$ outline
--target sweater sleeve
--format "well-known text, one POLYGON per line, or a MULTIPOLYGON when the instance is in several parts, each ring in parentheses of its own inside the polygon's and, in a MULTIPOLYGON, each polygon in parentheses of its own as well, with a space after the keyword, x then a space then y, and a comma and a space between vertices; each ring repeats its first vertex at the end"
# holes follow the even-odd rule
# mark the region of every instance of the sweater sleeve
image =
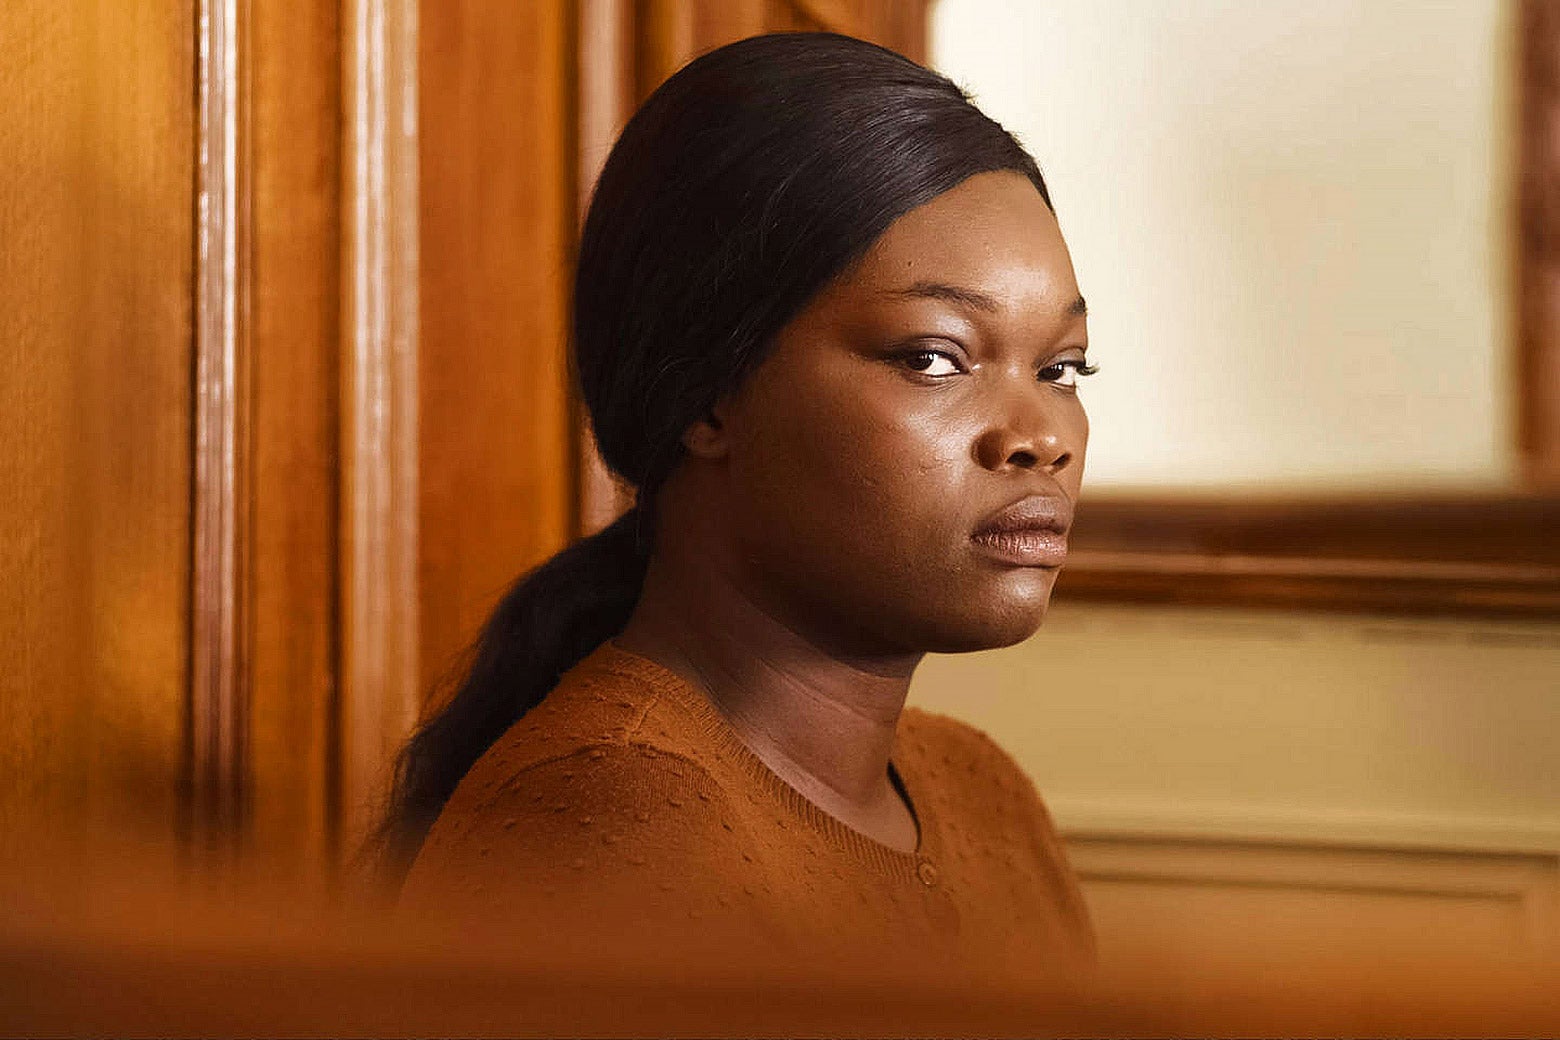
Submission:
POLYGON ((495 928, 519 927, 615 942, 627 934, 707 933, 724 928, 764 932, 764 924, 751 914, 754 890, 760 885, 724 793, 703 769, 683 757, 633 744, 602 744, 528 766, 503 778, 469 777, 433 828, 403 888, 402 906, 467 918, 495 928))

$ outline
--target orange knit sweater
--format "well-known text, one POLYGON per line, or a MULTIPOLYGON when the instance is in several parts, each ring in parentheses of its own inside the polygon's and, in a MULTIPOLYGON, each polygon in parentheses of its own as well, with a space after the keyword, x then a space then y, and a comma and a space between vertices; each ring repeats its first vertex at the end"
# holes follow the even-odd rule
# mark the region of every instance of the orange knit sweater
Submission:
POLYGON ((697 935, 795 957, 830 948, 998 964, 1029 979, 1092 955, 1092 939, 1082 898, 1046 812, 1028 778, 985 733, 946 717, 907 707, 901 717, 890 762, 920 830, 917 851, 904 853, 868 838, 817 807, 763 764, 704 695, 672 671, 608 642, 565 675, 544 701, 513 726, 469 771, 435 824, 403 887, 402 906, 452 911, 485 928, 547 936, 593 934, 602 942, 676 943, 697 935))

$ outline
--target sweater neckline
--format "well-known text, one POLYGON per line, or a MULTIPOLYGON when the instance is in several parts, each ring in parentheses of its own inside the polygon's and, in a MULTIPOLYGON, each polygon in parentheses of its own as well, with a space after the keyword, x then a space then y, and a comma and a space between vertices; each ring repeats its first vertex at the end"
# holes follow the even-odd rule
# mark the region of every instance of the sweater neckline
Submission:
POLYGON ((609 639, 588 657, 590 666, 642 681, 674 700, 692 719, 700 736, 708 739, 712 747, 725 753, 757 784, 814 834, 845 850, 882 873, 908 880, 916 879, 923 863, 934 858, 938 842, 935 821, 929 817, 920 778, 913 767, 907 770, 902 752, 903 715, 897 731, 889 762, 890 778, 897 778, 917 827, 917 847, 909 853, 889 846, 852 827, 818 805, 773 770, 768 764, 741 739, 729 720, 704 693, 679 674, 653 660, 623 648, 609 639))

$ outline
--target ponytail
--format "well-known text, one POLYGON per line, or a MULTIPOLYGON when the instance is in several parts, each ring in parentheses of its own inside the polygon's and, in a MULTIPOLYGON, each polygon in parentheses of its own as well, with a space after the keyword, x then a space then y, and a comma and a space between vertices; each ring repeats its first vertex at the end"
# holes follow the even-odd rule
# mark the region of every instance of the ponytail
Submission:
POLYGON ((467 771, 506 730, 543 700, 564 673, 624 628, 640 596, 648 561, 648 541, 643 510, 636 506, 602 531, 574 543, 516 581, 499 602, 474 645, 469 670, 446 706, 422 723, 398 756, 388 814, 378 833, 376 856, 381 873, 396 881, 410 865, 429 829, 467 771))

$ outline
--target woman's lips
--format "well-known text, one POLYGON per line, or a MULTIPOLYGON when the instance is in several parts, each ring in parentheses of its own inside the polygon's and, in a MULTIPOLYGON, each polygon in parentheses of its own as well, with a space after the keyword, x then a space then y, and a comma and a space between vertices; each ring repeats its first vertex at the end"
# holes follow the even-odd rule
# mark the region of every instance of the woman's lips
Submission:
POLYGON ((1066 534, 1051 529, 1027 528, 1014 530, 984 532, 971 537, 972 542, 997 560, 1019 566, 1062 567, 1067 554, 1066 534))
POLYGON ((1065 560, 1067 552, 1067 534, 1073 519, 1072 503, 1064 497, 1031 495, 1010 504, 988 517, 971 536, 971 541, 988 555, 1001 562, 1019 566, 1060 567, 1065 560))

